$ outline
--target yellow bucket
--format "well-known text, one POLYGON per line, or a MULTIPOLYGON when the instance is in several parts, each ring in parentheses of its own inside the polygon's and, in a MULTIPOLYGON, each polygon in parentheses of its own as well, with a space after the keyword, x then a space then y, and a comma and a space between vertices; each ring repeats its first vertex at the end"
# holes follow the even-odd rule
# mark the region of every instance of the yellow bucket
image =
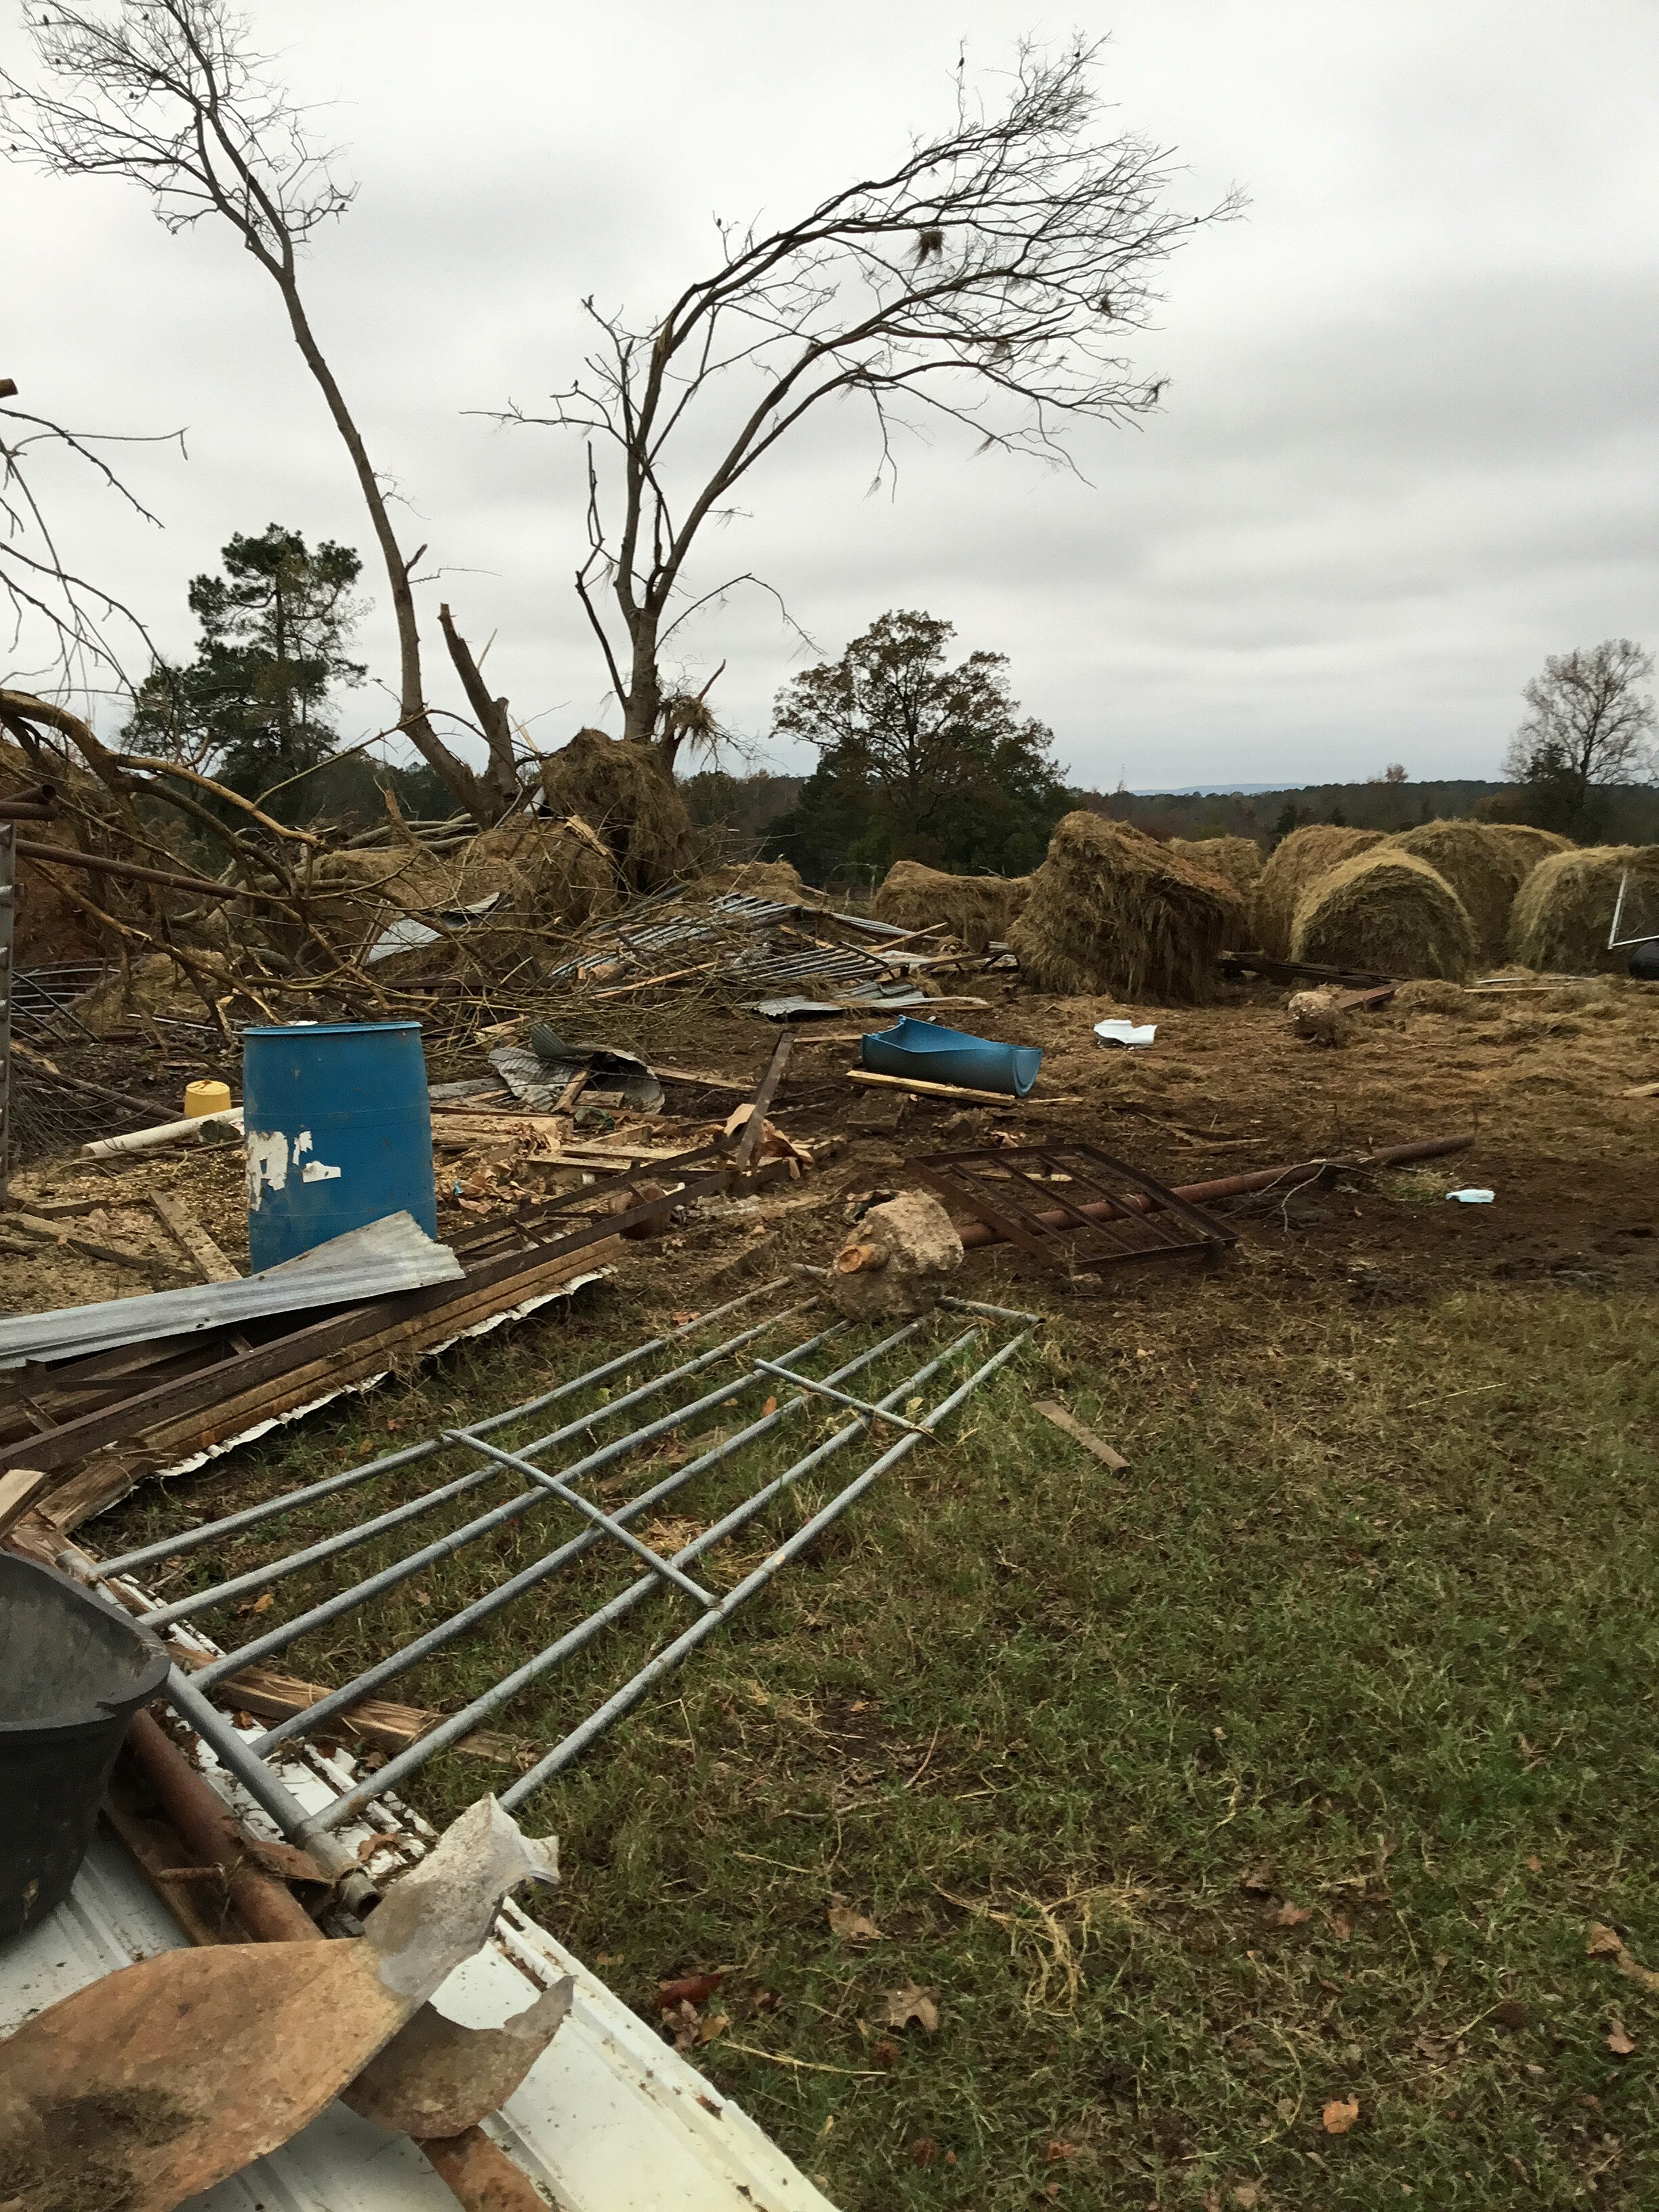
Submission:
POLYGON ((230 1108, 232 1102, 229 1088, 224 1082, 216 1079, 197 1079, 186 1085, 184 1098, 185 1117, 199 1117, 223 1111, 230 1108))

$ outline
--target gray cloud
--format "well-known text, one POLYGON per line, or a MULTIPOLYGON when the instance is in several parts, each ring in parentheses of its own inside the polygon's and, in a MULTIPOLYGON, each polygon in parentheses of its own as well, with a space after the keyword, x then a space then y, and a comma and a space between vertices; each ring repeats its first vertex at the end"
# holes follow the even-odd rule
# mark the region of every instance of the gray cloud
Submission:
MULTIPOLYGON (((1079 780, 1139 785, 1363 775, 1396 757, 1420 774, 1494 772, 1525 680, 1547 653, 1615 632, 1655 638, 1656 168, 1650 106, 1659 15, 1632 0, 1564 14, 1538 0, 1334 9, 1322 0, 1126 0, 1109 14, 1089 0, 1083 27, 1114 33, 1102 74, 1115 122, 1181 149, 1176 197, 1195 207, 1242 180, 1251 214, 1176 257, 1161 323, 1136 356, 1172 378, 1163 413, 1138 429, 1080 434, 1075 475, 971 453, 954 432, 904 444, 896 493, 869 495, 874 444, 854 410, 827 416, 751 479, 740 517, 705 548, 698 587, 745 567, 766 574, 825 653, 890 605, 923 606, 1012 658, 1014 688, 1079 780)), ((463 625, 543 744, 605 714, 604 672, 568 583, 581 550, 580 449, 552 431, 501 431, 465 410, 541 403, 583 349, 582 295, 647 312, 713 258, 712 215, 787 214, 942 118, 960 36, 971 70, 1001 69, 1031 19, 1003 0, 782 10, 759 0, 641 0, 605 12, 511 0, 465 11, 437 0, 260 0, 255 19, 301 89, 325 100, 362 191, 307 273, 315 317, 380 463, 396 479, 463 625)), ((149 532, 65 469, 49 480, 69 552, 136 602, 173 650, 188 643, 184 586, 230 532, 272 520, 367 545, 346 465, 266 285, 226 239, 167 236, 117 186, 48 184, 9 169, 3 176, 13 313, 1 367, 43 410, 102 428, 189 428, 190 461, 137 450, 131 472, 167 527, 149 532)), ((743 591, 684 633, 690 668, 729 661, 717 696, 732 724, 764 741, 770 697, 805 656, 770 599, 743 591)), ((390 670, 389 629, 378 609, 365 632, 368 658, 390 670)))

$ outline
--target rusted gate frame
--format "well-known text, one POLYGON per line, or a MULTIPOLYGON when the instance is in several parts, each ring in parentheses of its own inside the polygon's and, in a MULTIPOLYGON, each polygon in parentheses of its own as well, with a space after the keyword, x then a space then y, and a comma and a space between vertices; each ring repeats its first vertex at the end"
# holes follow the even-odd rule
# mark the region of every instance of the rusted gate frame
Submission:
POLYGON ((1138 1261, 1196 1255, 1212 1258, 1236 1242, 1236 1232, 1153 1178, 1085 1143, 1060 1143, 932 1155, 910 1163, 914 1173, 945 1200, 989 1223, 1007 1240, 1062 1272, 1092 1271, 1138 1261), (1036 1178, 1031 1168, 1066 1176, 1081 1197, 1036 1178), (1110 1186, 1108 1179, 1129 1187, 1146 1204, 1126 1207, 1110 1186), (1056 1212, 1066 1217, 1063 1226, 1041 1218, 1056 1212), (1124 1234, 1120 1224, 1141 1232, 1140 1243, 1124 1234), (981 1171, 990 1166, 1003 1171, 994 1180, 981 1171), (1029 1194, 1029 1207, 1009 1202, 1029 1194), (1174 1232, 1177 1221, 1190 1233, 1183 1237, 1174 1232))

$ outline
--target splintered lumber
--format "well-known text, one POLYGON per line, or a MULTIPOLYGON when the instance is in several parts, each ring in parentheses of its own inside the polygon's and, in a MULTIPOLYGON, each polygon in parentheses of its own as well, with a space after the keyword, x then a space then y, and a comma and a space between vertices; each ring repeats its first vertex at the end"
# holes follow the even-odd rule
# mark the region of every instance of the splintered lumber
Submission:
MULTIPOLYGON (((273 1723, 309 1709, 331 1693, 328 1686, 295 1678, 259 1667, 251 1667, 223 1680, 213 1692, 216 1700, 229 1710, 247 1711, 261 1720, 273 1723)), ((344 1742, 398 1753, 405 1749, 447 1717, 439 1711, 365 1698, 331 1720, 326 1732, 344 1742)), ((527 1764, 528 1748, 521 1739, 480 1729, 462 1739, 453 1747, 462 1753, 511 1766, 527 1764)), ((196 1664, 210 1663, 210 1653, 186 1654, 196 1664)))
POLYGON ((0 1540, 3 1538, 55 1480, 50 1470, 15 1468, 0 1475, 0 1540))
POLYGON ((240 1279, 240 1273, 183 1200, 173 1194, 151 1193, 150 1204, 158 1217, 198 1267, 205 1282, 223 1282, 240 1279))
POLYGON ((1071 1436, 1111 1471, 1122 1472, 1128 1468, 1129 1462, 1117 1453, 1093 1430, 1082 1422, 1055 1400, 1034 1401, 1035 1410, 1055 1426, 1071 1436))
POLYGON ((182 1280, 182 1272, 159 1255, 135 1253, 120 1247, 108 1245, 65 1231, 59 1223, 19 1212, 9 1212, 0 1218, 5 1226, 46 1243, 67 1248, 82 1256, 149 1275, 158 1273, 182 1280))
POLYGON ((1030 1094, 1022 1098, 1012 1093, 1002 1093, 933 1082, 924 1079, 889 1075, 860 1068, 846 1070, 848 1079, 861 1085, 887 1087, 923 1095, 1008 1108, 1021 1107, 1072 1105, 1084 1103, 1077 1095, 1055 1095, 1038 1098, 1030 1094))
POLYGON ((734 1162, 738 1170, 748 1171, 765 1133, 766 1116, 790 1058, 794 1042, 794 1031, 787 1026, 777 1039, 772 1056, 757 1087, 737 1144, 734 1162))

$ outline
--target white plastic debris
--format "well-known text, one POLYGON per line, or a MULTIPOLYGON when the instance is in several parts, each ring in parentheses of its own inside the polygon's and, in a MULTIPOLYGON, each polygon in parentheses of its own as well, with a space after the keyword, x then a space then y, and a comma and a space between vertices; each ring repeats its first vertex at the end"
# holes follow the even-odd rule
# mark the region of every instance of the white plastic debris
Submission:
POLYGON ((1094 1034, 1103 1044, 1134 1048, 1150 1046, 1156 1038, 1156 1024, 1137 1025, 1124 1020, 1107 1019, 1095 1025, 1094 1034))
POLYGON ((1447 1193, 1448 1199, 1464 1204, 1472 1205, 1481 1205, 1492 1203, 1495 1198, 1495 1192, 1489 1188, 1468 1188, 1447 1193))

